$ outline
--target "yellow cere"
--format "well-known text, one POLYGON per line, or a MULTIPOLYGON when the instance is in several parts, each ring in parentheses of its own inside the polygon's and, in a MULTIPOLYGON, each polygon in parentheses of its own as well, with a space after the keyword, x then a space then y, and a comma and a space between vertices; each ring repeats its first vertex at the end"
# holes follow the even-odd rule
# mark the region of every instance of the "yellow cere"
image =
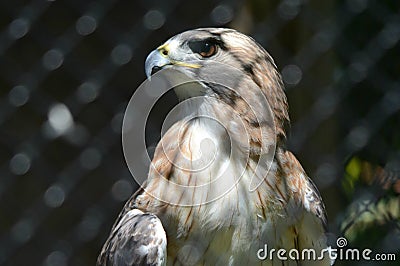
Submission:
POLYGON ((178 61, 174 60, 169 57, 169 52, 170 54, 171 47, 170 43, 165 43, 157 48, 157 49, 161 55, 162 56, 169 59, 171 63, 175 65, 187 67, 192 68, 200 68, 201 66, 202 65, 190 63, 178 61))

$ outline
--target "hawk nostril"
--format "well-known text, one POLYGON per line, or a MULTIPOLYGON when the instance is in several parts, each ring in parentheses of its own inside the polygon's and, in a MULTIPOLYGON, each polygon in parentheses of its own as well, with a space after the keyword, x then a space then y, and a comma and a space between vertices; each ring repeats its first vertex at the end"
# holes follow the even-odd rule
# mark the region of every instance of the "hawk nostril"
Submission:
POLYGON ((165 49, 163 49, 162 52, 163 55, 167 56, 168 55, 168 51, 165 49))
POLYGON ((151 75, 155 74, 156 73, 162 69, 162 67, 156 66, 154 66, 151 71, 151 75))

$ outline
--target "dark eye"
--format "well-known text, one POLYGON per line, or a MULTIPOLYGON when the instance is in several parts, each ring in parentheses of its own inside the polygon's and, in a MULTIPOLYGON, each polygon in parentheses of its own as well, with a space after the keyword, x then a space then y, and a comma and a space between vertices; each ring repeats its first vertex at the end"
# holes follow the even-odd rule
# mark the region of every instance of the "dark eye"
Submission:
POLYGON ((217 49, 217 45, 210 40, 200 40, 198 41, 190 41, 188 44, 189 48, 195 53, 197 53, 203 57, 210 57, 212 56, 216 53, 217 49))

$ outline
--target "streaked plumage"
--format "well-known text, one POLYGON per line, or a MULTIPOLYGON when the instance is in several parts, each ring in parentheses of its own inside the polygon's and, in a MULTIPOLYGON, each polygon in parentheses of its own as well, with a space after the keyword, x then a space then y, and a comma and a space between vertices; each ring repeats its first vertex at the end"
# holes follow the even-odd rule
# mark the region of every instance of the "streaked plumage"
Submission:
POLYGON ((165 265, 166 261, 166 246, 167 244, 166 235, 160 220, 155 215, 143 212, 137 209, 133 209, 126 212, 122 218, 116 223, 115 227, 106 244, 109 255, 106 262, 111 265, 165 265))
MULTIPOLYGON (((286 97, 283 90, 283 83, 271 56, 251 38, 231 29, 205 28, 185 32, 172 38, 150 54, 146 62, 146 71, 148 75, 162 68, 174 69, 195 80, 200 80, 196 86, 182 86, 176 89, 177 95, 182 99, 198 96, 203 96, 199 102, 189 102, 184 109, 188 118, 174 124, 163 137, 156 149, 146 183, 127 203, 119 217, 98 259, 98 265, 126 265, 112 262, 120 242, 135 240, 132 236, 140 229, 125 217, 134 209, 158 216, 167 234, 167 265, 301 265, 295 261, 259 261, 256 252, 266 244, 271 248, 299 249, 314 248, 318 251, 326 247, 325 227, 326 221, 324 206, 318 191, 293 154, 285 149, 285 126, 289 120, 286 97), (218 63, 240 70, 237 75, 224 71, 218 63), (233 90, 217 84, 219 79, 229 81, 233 90), (209 161, 213 162, 200 171, 194 171, 209 161), (204 148, 202 144, 205 139, 213 142, 204 148), (179 190, 175 184, 186 186, 179 190)), ((329 265, 329 260, 315 262, 302 262, 302 265, 329 265)), ((132 244, 131 256, 135 256, 135 245, 132 244)))

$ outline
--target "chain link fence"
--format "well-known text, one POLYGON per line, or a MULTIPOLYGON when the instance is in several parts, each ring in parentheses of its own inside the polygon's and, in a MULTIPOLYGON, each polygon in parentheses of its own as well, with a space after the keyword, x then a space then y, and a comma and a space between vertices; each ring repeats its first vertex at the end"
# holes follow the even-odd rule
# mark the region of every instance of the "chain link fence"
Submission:
MULTIPOLYGON (((232 27, 252 36, 271 53, 281 71, 286 85, 292 123, 288 144, 319 188, 327 208, 331 232, 337 236, 344 234, 356 246, 366 246, 378 251, 396 253, 399 262, 400 230, 400 187, 398 179, 400 167, 400 2, 371 0, 326 1, 308 0, 260 1, 207 1, 159 0, 121 1, 111 0, 89 1, 0 1, 0 265, 93 265, 113 223, 124 203, 137 187, 124 161, 121 142, 122 119, 127 104, 134 91, 145 78, 144 61, 149 52, 171 36, 188 29, 206 26, 232 27)), ((157 117, 150 124, 150 142, 157 142, 157 117)), ((365 262, 337 262, 337 265, 366 265, 365 262)))

